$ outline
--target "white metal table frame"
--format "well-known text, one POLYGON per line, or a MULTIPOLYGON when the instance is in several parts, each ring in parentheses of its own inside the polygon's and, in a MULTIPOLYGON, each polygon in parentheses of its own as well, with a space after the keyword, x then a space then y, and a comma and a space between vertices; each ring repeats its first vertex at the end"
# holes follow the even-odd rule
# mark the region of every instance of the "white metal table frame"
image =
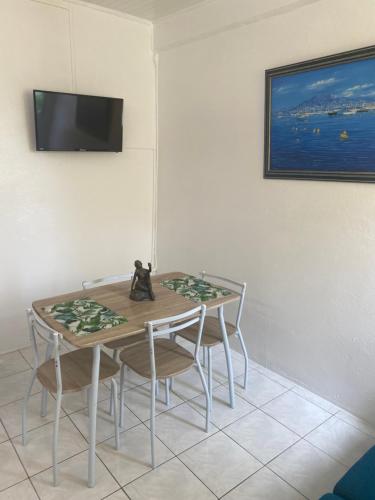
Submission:
MULTIPOLYGON (((88 487, 93 488, 96 484, 96 436, 97 414, 98 393, 99 383, 99 376, 101 349, 102 344, 98 343, 91 347, 93 350, 93 356, 90 393, 88 413, 89 413, 89 422, 88 477, 88 487)), ((230 349, 224 318, 224 304, 212 305, 212 309, 218 309, 218 315, 222 332, 228 374, 229 392, 229 403, 231 408, 234 408, 235 403, 234 380, 230 349)), ((33 311, 40 317, 37 311, 33 311)))

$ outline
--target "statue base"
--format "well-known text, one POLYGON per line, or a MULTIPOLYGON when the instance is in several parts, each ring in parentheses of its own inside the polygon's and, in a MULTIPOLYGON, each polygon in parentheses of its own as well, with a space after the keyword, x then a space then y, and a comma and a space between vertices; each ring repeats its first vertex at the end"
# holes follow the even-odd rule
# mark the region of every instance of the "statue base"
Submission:
POLYGON ((130 293, 129 297, 131 300, 138 301, 150 300, 152 301, 156 300, 147 292, 145 292, 134 290, 130 293))

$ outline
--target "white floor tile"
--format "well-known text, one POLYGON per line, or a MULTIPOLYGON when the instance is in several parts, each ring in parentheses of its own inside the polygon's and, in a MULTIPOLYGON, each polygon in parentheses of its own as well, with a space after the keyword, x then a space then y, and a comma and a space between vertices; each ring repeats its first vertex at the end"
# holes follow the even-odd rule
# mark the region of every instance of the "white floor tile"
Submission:
MULTIPOLYGON (((126 369, 125 372, 125 379, 124 384, 125 390, 126 390, 145 384, 149 382, 146 378, 140 376, 130 369, 126 369)), ((120 373, 119 371, 115 377, 115 378, 118 384, 118 391, 120 388, 120 373)), ((106 386, 110 389, 111 387, 111 382, 112 381, 109 380, 105 381, 106 386)))
POLYGON ((183 500, 213 500, 217 497, 203 485, 201 481, 194 476, 191 471, 176 458, 175 458, 143 476, 124 488, 125 491, 132 500, 174 500, 178 499, 183 500))
MULTIPOLYGON (((97 447, 97 454, 105 464, 119 483, 123 486, 139 477, 145 473, 152 470, 151 461, 151 445, 149 429, 141 424, 121 434, 121 445, 119 450, 115 450, 114 445, 114 440, 112 439, 103 443, 97 447)), ((173 454, 168 449, 159 439, 155 438, 155 456, 156 464, 159 465, 172 458, 173 454)))
POLYGON ((0 491, 9 487, 27 478, 26 473, 10 441, 6 441, 0 445, 0 491))
POLYGON ((249 376, 247 388, 245 391, 241 386, 243 382, 243 377, 236 378, 235 392, 252 404, 258 407, 263 405, 287 391, 285 387, 269 379, 269 378, 255 370, 250 369, 248 375, 249 376))
MULTIPOLYGON (((28 433, 28 440, 26 446, 23 446, 20 436, 12 440, 16 448, 21 460, 30 476, 50 467, 52 463, 52 442, 53 424, 49 423, 39 428, 33 430, 28 433)), ((69 420, 67 417, 61 419, 60 426, 58 452, 58 460, 62 461, 88 448, 87 444, 79 432, 69 420)))
MULTIPOLYGON (((109 404, 109 400, 105 400, 98 404, 97 421, 97 426, 96 431, 97 435, 96 440, 97 443, 102 442, 110 438, 115 435, 114 417, 108 414, 109 404)), ((69 415, 71 419, 86 439, 88 440, 89 432, 89 418, 87 409, 69 415)), ((140 424, 140 420, 125 406, 124 421, 124 429, 128 429, 136 425, 140 424)))
MULTIPOLYGON (((70 414, 87 408, 87 392, 88 391, 84 390, 79 392, 69 393, 64 394, 62 400, 62 407, 67 414, 70 414)), ((98 400, 99 402, 110 398, 110 391, 104 383, 100 383, 98 391, 98 400)))
POLYGON ((116 492, 105 498, 105 500, 127 500, 128 498, 128 497, 122 489, 116 492))
POLYGON ((0 493, 0 500, 38 500, 37 494, 35 492, 34 488, 29 480, 25 480, 12 487, 7 489, 0 493))
MULTIPOLYGON (((222 351, 212 357, 212 366, 213 378, 219 382, 224 384, 228 380, 227 376, 227 372, 226 357, 224 351, 222 351)), ((240 377, 243 381, 243 375, 245 371, 244 357, 232 350, 231 352, 232 364, 233 371, 234 377, 240 377)))
POLYGON ((311 433, 306 436, 305 439, 325 452, 333 458, 338 461, 349 467, 355 463, 369 448, 375 445, 375 438, 372 437, 360 431, 354 427, 334 417, 324 423, 311 433))
POLYGON ((223 500, 248 500, 252 499, 257 500, 302 500, 306 498, 301 495, 293 488, 271 471, 265 467, 253 474, 253 475, 239 486, 223 497, 223 500))
MULTIPOLYGON (((150 400, 149 383, 129 390, 125 392, 125 404, 140 420, 144 421, 150 419, 150 400)), ((156 414, 166 411, 183 402, 177 395, 172 392, 170 394, 170 405, 168 408, 164 402, 164 394, 163 387, 160 383, 160 393, 156 400, 156 414)))
MULTIPOLYGON (((183 400, 189 400, 198 396, 204 392, 202 382, 198 372, 194 366, 192 369, 185 373, 181 375, 176 376, 173 380, 173 393, 183 400)), ((213 388, 219 386, 219 383, 215 380, 213 380, 213 388)), ((162 384, 160 389, 164 390, 164 384, 162 384)))
MULTIPOLYGON (((46 417, 40 417, 41 401, 41 394, 39 393, 30 397, 28 404, 27 417, 27 429, 30 430, 41 426, 54 420, 55 416, 55 410, 56 400, 50 395, 48 395, 48 412, 46 417)), ((9 433, 10 437, 14 437, 20 435, 22 431, 21 426, 21 421, 23 405, 23 400, 19 400, 1 407, 0 408, 0 416, 8 433, 9 433)), ((65 416, 64 410, 61 417, 65 416)))
POLYGON ((261 365, 258 364, 258 365, 255 369, 266 376, 272 380, 289 389, 293 388, 296 384, 292 381, 285 377, 261 365))
POLYGON ((93 488, 88 488, 87 484, 88 462, 88 452, 83 452, 59 464, 59 481, 58 486, 54 487, 52 481, 52 469, 49 469, 33 477, 32 481, 41 499, 42 500, 97 500, 107 496, 118 490, 119 486, 98 458, 96 461, 96 486, 93 488))
MULTIPOLYGON (((212 423, 208 433, 205 432, 205 418, 186 403, 185 403, 166 412, 162 413, 156 417, 155 428, 155 434, 173 453, 178 454, 190 447, 205 439, 218 430, 212 423)), ((145 424, 149 427, 149 421, 145 424)))
POLYGON ((219 432, 181 454, 179 457, 186 466, 215 494, 219 497, 223 495, 249 476, 262 467, 262 464, 224 434, 219 432))
POLYGON ((372 436, 375 437, 375 426, 364 420, 350 413, 345 410, 340 410, 335 416, 338 418, 355 427, 359 430, 372 436))
POLYGON ((280 396, 264 406, 262 408, 265 412, 273 417, 281 423, 299 435, 304 436, 326 420, 332 415, 304 399, 293 392, 289 392, 280 396))
POLYGON ((30 369, 30 366, 18 351, 15 351, 10 353, 0 355, 0 378, 5 377, 30 369))
MULTIPOLYGON (((255 407, 240 397, 237 397, 235 403, 235 408, 231 408, 228 403, 229 395, 228 386, 221 386, 213 390, 213 398, 212 405, 211 420, 217 428, 222 428, 237 420, 241 417, 255 410, 255 407)), ((206 400, 205 395, 202 395, 188 402, 188 404, 198 411, 203 415, 205 415, 206 400)))
POLYGON ((224 429, 224 432, 252 454, 260 461, 265 464, 296 442, 300 439, 298 435, 292 432, 271 417, 265 414, 261 410, 257 410, 252 413, 235 422, 235 423, 224 429))
MULTIPOLYGON (((0 443, 1 443, 8 440, 9 439, 4 427, 0 421, 0 443)), ((0 409, 1 411, 1 406, 0 409)), ((0 417, 1 419, 1 414, 0 417)))
POLYGON ((302 397, 307 400, 313 403, 331 414, 335 414, 339 409, 337 406, 325 399, 324 399, 310 391, 301 386, 296 385, 293 389, 293 392, 295 392, 302 397))
POLYGON ((347 468, 340 464, 312 445, 302 440, 287 450, 268 465, 270 469, 311 500, 317 500, 324 494, 332 490, 337 481, 343 476, 347 468))
MULTIPOLYGON (((0 388, 0 406, 13 402, 20 399, 24 398, 28 385, 31 379, 32 370, 27 370, 16 374, 5 377, 1 379, 0 388)), ((32 394, 34 394, 41 391, 41 387, 40 383, 36 380, 33 385, 32 394)))

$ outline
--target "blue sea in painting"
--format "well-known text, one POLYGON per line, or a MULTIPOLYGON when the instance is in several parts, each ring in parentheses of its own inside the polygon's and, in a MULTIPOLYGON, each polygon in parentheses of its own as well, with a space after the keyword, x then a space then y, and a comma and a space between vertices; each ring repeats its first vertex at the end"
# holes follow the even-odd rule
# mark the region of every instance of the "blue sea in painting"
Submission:
POLYGON ((272 78, 272 117, 270 147, 271 151, 271 170, 282 170, 361 172, 375 172, 375 58, 332 66, 317 70, 306 71, 291 75, 272 78))

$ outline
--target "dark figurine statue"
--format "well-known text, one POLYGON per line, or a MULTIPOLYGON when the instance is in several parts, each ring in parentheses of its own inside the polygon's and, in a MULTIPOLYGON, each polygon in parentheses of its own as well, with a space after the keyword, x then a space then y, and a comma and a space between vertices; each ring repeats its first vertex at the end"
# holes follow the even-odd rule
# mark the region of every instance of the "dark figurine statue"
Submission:
POLYGON ((148 269, 144 269, 142 266, 142 261, 136 260, 134 264, 136 269, 133 277, 131 286, 130 299, 135 301, 150 300, 156 300, 152 289, 152 285, 150 277, 151 271, 151 263, 148 263, 148 269))

